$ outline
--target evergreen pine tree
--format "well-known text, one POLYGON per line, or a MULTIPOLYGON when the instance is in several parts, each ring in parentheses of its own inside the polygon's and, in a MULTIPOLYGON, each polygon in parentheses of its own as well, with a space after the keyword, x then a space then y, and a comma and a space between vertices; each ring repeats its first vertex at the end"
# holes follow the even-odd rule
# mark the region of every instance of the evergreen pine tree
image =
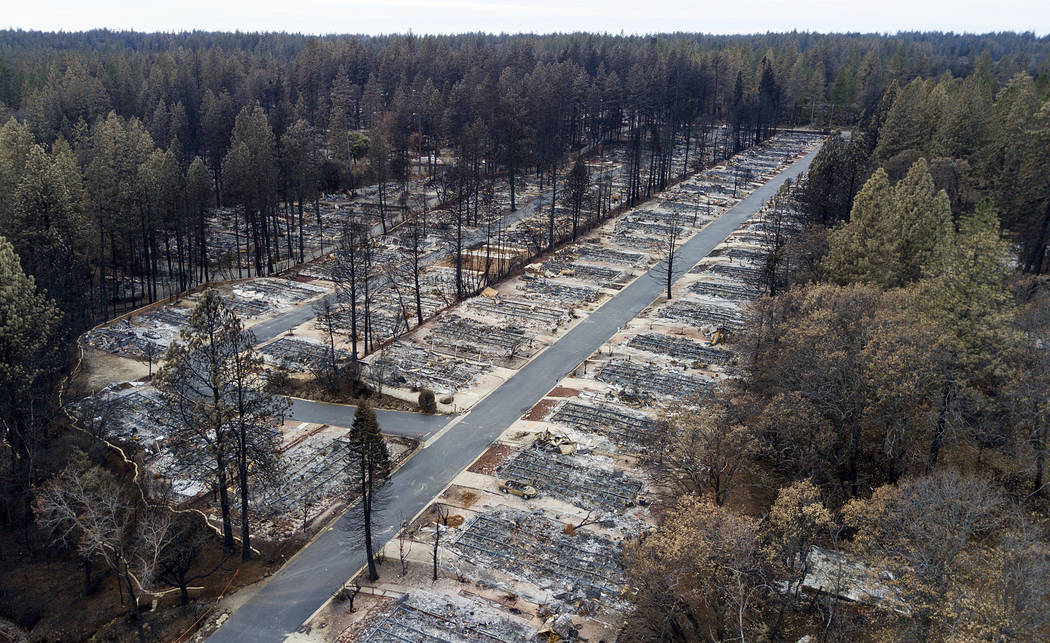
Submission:
POLYGON ((34 279, 23 272, 18 258, 12 246, 4 237, 0 236, 0 425, 7 454, 11 461, 10 475, 14 478, 14 497, 22 497, 33 481, 36 450, 44 446, 57 405, 56 387, 61 376, 63 363, 61 317, 53 302, 37 290, 34 279))
POLYGON ((938 243, 952 232, 951 208, 947 194, 942 190, 936 192, 926 159, 920 158, 910 169, 907 175, 894 188, 894 201, 895 213, 899 221, 898 267, 895 286, 918 280, 922 275, 922 269, 931 259, 938 243))
POLYGON ((899 241, 892 187, 884 170, 879 168, 859 192, 854 202, 849 221, 829 233, 829 250, 824 262, 824 269, 829 279, 842 284, 865 282, 885 286, 892 284, 895 278, 899 241))
POLYGON ((357 409, 347 441, 347 473, 350 477, 351 488, 356 487, 362 512, 362 523, 369 578, 372 582, 379 578, 376 567, 372 534, 372 523, 374 492, 377 477, 384 475, 390 468, 389 453, 382 437, 374 411, 367 403, 363 403, 357 409))

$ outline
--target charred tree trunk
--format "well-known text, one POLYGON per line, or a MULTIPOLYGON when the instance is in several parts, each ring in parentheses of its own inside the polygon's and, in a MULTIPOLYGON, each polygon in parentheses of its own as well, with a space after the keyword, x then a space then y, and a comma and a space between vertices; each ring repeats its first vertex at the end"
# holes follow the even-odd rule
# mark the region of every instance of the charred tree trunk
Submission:
POLYGON ((239 423, 239 440, 238 467, 241 509, 241 538, 242 560, 247 562, 251 557, 249 518, 249 502, 247 429, 242 419, 239 423))
POLYGON ((946 385, 942 392, 942 398, 934 433, 930 446, 928 460, 926 469, 927 473, 932 472, 936 465, 943 443, 946 431, 948 408, 950 392, 946 385))
POLYGON ((1042 221, 1039 234, 1026 262, 1024 266, 1024 272, 1040 274, 1042 272, 1042 268, 1046 252, 1048 233, 1050 230, 1050 200, 1048 200, 1042 221))
POLYGON ((221 450, 222 439, 218 436, 217 442, 219 445, 219 451, 216 458, 217 472, 217 484, 220 500, 220 508, 222 520, 223 542, 224 549, 228 551, 233 551, 235 546, 233 534, 226 468, 225 454, 221 450))
POLYGON ((372 492, 371 488, 372 482, 366 457, 361 457, 361 502, 363 513, 364 533, 369 581, 376 581, 379 577, 375 562, 372 539, 372 492))

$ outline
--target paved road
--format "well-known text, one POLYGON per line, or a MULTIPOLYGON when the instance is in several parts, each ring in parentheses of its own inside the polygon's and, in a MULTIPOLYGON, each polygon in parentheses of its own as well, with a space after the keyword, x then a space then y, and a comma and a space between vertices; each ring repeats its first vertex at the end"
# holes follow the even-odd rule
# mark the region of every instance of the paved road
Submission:
MULTIPOLYGON (((543 352, 477 405, 456 424, 411 459, 384 485, 382 502, 374 521, 376 541, 385 544, 396 532, 402 521, 415 515, 525 411, 535 404, 562 378, 661 294, 663 283, 656 271, 662 270, 658 264, 648 275, 634 281, 553 345, 543 352)), ((210 641, 280 641, 295 631, 334 591, 364 564, 364 554, 354 530, 360 514, 353 508, 334 525, 287 563, 211 637, 210 641)), ((793 178, 802 172, 816 155, 813 151, 711 223, 680 248, 676 280, 769 200, 786 178, 793 178)), ((394 573, 389 565, 379 573, 394 573)))
MULTIPOLYGON (((377 409, 375 412, 382 432, 425 440, 430 437, 450 421, 450 417, 445 415, 428 415, 410 412, 377 409)), ((288 398, 291 403, 288 416, 291 420, 345 427, 350 427, 356 411, 354 406, 313 401, 297 398, 288 398)))

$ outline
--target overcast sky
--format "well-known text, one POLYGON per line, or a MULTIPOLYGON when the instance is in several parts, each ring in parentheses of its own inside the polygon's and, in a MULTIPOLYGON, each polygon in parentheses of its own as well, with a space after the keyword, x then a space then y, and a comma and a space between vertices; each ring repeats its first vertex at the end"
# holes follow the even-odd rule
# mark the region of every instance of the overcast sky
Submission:
POLYGON ((789 30, 886 32, 928 30, 964 32, 1033 31, 1041 36, 1050 32, 1050 0, 796 0, 792 2, 765 0, 666 0, 659 2, 640 0, 283 0, 140 0, 134 3, 114 0, 5 0, 0 16, 0 26, 44 30, 81 30, 102 27, 143 31, 222 30, 373 34, 412 31, 416 33, 586 31, 640 33, 679 31, 714 33, 748 33, 789 30))

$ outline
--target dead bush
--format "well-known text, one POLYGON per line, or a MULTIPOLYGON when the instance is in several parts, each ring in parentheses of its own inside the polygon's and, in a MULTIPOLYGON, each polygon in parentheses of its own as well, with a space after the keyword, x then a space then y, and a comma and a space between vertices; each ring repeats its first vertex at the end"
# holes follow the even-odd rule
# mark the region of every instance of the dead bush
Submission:
POLYGON ((428 414, 433 414, 437 412, 437 405, 434 392, 425 388, 420 391, 418 398, 418 404, 421 412, 428 414))

